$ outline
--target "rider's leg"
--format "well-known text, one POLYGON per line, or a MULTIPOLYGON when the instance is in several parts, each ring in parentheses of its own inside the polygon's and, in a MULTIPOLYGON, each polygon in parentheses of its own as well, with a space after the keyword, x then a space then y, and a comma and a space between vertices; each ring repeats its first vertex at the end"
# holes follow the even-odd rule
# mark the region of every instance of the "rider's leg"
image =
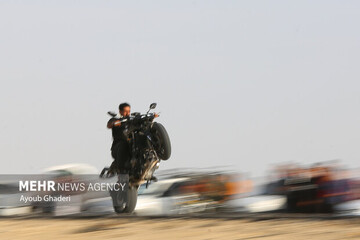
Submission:
POLYGON ((120 172, 121 171, 128 171, 130 168, 130 148, 128 142, 124 141, 121 141, 116 145, 115 152, 114 151, 115 158, 114 162, 116 162, 116 164, 114 164, 120 172))
POLYGON ((117 159, 119 158, 117 156, 118 152, 119 144, 117 143, 115 144, 113 144, 111 150, 111 155, 114 160, 113 161, 110 167, 108 172, 111 174, 119 173, 119 164, 117 159))

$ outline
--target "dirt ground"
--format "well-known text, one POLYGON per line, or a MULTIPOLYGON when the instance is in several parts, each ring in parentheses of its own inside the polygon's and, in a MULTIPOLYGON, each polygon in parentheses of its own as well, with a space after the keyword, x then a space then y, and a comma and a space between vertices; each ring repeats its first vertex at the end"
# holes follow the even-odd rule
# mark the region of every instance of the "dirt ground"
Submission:
POLYGON ((218 219, 155 219, 117 218, 73 219, 16 219, 4 218, 0 220, 0 240, 15 239, 87 239, 124 239, 128 240, 135 239, 183 239, 189 239, 193 240, 200 239, 252 239, 279 240, 284 239, 288 240, 321 239, 327 240, 360 239, 360 219, 324 220, 298 219, 277 219, 257 221, 253 219, 230 220, 218 219))

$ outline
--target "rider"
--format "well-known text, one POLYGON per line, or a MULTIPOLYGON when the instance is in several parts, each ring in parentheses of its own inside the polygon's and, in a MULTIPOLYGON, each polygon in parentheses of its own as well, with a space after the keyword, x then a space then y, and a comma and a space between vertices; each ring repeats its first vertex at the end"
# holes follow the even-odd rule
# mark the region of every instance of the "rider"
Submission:
POLYGON ((121 123, 122 119, 130 116, 131 108, 130 104, 126 103, 120 103, 119 108, 120 118, 113 117, 109 120, 107 124, 107 128, 112 129, 113 142, 111 149, 111 154, 114 159, 110 167, 109 171, 113 173, 115 172, 124 171, 122 170, 128 171, 130 167, 131 151, 130 145, 126 138, 126 137, 123 133, 124 127, 121 123))

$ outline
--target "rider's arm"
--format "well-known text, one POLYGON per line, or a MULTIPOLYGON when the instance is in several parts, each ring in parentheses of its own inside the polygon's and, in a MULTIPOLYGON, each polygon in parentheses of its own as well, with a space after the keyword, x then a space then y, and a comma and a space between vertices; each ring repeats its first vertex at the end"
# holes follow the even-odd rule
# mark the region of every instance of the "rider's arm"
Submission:
POLYGON ((121 125, 121 121, 120 120, 115 118, 111 118, 108 122, 107 124, 107 128, 119 127, 121 125))

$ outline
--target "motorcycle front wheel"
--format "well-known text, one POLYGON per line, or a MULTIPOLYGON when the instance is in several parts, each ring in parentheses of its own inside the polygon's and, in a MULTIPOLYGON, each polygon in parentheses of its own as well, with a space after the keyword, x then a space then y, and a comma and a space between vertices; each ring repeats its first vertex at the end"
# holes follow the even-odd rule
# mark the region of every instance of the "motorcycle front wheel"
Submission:
POLYGON ((158 156, 161 160, 167 160, 170 158, 171 154, 171 145, 169 137, 167 132, 165 128, 162 124, 155 122, 154 123, 152 127, 152 132, 155 144, 154 148, 158 156))

